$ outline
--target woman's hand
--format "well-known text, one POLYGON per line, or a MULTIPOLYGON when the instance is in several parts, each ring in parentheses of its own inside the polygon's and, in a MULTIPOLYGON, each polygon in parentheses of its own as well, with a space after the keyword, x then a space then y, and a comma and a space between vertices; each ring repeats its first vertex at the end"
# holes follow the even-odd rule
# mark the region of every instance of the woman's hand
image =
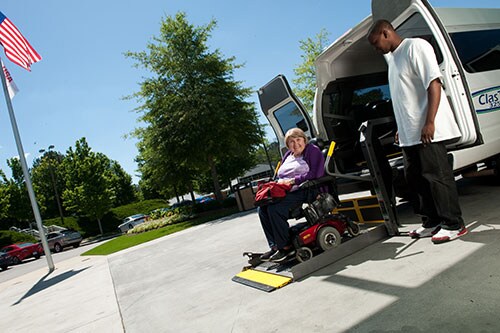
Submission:
POLYGON ((289 179, 279 179, 277 182, 277 183, 282 184, 286 184, 292 186, 295 184, 295 179, 293 178, 289 179))

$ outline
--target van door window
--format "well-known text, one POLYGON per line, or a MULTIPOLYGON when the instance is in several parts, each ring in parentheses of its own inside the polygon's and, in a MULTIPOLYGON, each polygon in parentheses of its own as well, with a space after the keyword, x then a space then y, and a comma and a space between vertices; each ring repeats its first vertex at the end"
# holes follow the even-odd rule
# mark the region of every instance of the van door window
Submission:
POLYGON ((278 109, 273 113, 280 126, 282 133, 286 133, 289 129, 297 127, 301 129, 305 132, 309 131, 306 121, 294 102, 289 102, 278 109))
POLYGON ((404 38, 420 38, 424 39, 430 43, 434 50, 439 65, 443 62, 443 56, 441 51, 438 46, 436 41, 429 27, 420 13, 416 13, 409 18, 401 25, 396 29, 399 35, 404 38))
POLYGON ((450 35, 456 50, 464 68, 468 73, 473 73, 496 70, 500 69, 500 29, 494 29, 490 30, 484 30, 461 32, 451 33, 450 35))

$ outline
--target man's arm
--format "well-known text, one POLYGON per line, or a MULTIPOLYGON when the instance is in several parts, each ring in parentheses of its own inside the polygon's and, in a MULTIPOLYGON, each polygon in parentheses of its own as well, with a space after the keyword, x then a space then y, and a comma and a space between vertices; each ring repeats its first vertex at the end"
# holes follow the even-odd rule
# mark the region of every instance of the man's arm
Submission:
POLYGON ((434 122, 436 115, 437 114, 441 96, 441 83, 439 79, 434 79, 430 84, 427 90, 428 103, 426 120, 421 132, 421 139, 423 144, 427 144, 430 143, 434 136, 435 129, 434 122))

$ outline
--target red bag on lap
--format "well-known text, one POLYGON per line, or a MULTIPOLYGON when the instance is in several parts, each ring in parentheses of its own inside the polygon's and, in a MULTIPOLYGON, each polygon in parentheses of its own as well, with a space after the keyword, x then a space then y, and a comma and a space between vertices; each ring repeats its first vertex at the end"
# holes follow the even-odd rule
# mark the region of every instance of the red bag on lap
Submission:
POLYGON ((275 182, 269 182, 263 183, 258 185, 258 189, 255 196, 255 206, 260 206, 276 202, 280 200, 285 197, 287 193, 292 187, 292 185, 279 183, 275 182))

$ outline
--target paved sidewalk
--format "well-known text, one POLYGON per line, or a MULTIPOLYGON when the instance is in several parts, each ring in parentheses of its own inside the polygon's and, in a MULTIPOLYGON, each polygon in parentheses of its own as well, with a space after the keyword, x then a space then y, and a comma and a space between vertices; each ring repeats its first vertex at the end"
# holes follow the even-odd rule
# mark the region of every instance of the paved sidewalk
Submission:
POLYGON ((265 250, 265 240, 255 211, 191 228, 106 257, 79 257, 56 263, 56 271, 48 276, 46 268, 0 283, 0 332, 138 332, 330 332, 500 332, 500 267, 497 263, 500 252, 500 207, 498 203, 500 187, 480 182, 460 187, 460 198, 470 233, 456 241, 434 246, 429 238, 413 240, 403 234, 417 226, 416 219, 407 206, 399 207, 402 235, 374 244, 279 290, 267 293, 232 282, 231 278, 246 264, 241 254, 244 250, 265 250))
POLYGON ((56 270, 48 275, 48 268, 44 268, 0 284, 0 333, 14 332, 18 333, 27 332, 123 332, 122 322, 106 257, 93 256, 79 257, 56 263, 56 270))

